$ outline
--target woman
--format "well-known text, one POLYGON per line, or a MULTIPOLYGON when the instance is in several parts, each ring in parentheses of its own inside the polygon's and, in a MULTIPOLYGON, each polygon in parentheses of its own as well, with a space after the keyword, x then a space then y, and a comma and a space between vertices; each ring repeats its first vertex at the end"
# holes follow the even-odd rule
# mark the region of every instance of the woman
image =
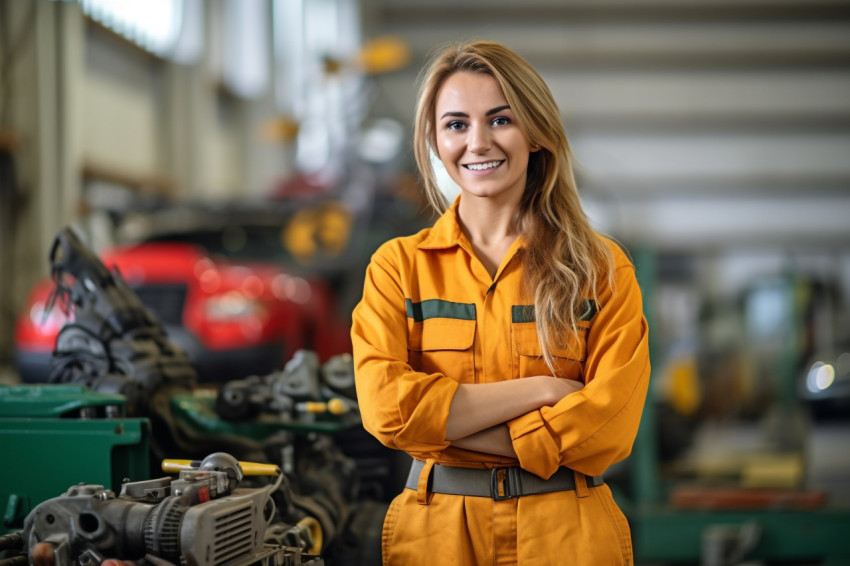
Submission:
POLYGON ((415 153, 430 203, 443 214, 432 227, 412 236, 389 241, 375 253, 367 271, 363 298, 354 311, 352 333, 358 395, 364 427, 388 447, 406 451, 415 459, 406 488, 392 503, 384 523, 383 563, 404 566, 432 564, 632 564, 630 528, 599 475, 629 454, 638 426, 649 379, 647 328, 632 264, 617 245, 593 232, 581 208, 570 164, 570 152, 555 101, 539 74, 520 56, 497 43, 477 42, 451 47, 433 60, 422 83, 416 114, 415 153), (433 151, 462 191, 450 208, 438 187, 429 161, 433 151))

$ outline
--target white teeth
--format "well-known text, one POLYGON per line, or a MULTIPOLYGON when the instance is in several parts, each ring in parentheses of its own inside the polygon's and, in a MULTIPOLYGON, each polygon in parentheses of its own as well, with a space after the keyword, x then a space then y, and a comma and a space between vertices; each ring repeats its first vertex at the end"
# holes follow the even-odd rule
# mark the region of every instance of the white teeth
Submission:
POLYGON ((466 165, 467 168, 473 170, 484 170, 496 167, 500 165, 502 161, 492 161, 494 162, 482 163, 470 164, 466 165))

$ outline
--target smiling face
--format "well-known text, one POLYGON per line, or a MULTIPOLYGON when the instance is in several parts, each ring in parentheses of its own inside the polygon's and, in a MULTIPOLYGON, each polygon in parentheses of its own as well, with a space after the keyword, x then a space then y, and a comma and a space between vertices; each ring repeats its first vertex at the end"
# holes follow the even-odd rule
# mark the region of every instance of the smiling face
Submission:
POLYGON ((461 187, 462 193, 478 197, 489 197, 501 203, 518 203, 524 191, 531 145, 518 123, 497 81, 491 75, 471 72, 457 72, 447 78, 438 92, 435 107, 436 152, 452 179, 461 187))

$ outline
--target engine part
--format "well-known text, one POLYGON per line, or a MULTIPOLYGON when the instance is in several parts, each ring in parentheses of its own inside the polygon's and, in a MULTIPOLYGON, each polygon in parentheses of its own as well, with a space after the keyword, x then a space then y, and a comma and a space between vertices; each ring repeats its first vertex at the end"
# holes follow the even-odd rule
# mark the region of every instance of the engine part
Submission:
POLYGON ((333 357, 320 367, 317 354, 308 350, 298 350, 281 371, 262 376, 253 376, 224 383, 220 388, 216 402, 216 412, 223 418, 230 421, 242 421, 255 418, 262 413, 274 413, 283 421, 301 420, 310 421, 321 415, 331 418, 357 410, 355 398, 353 362, 350 354, 342 354, 333 357))
POLYGON ((184 352, 168 339, 163 326, 147 309, 117 271, 110 271, 96 255, 84 245, 70 228, 66 227, 57 233, 49 254, 52 276, 56 284, 45 311, 49 312, 60 298, 72 321, 64 325, 58 336, 51 361, 50 381, 56 383, 80 383, 96 391, 124 394, 127 398, 129 414, 144 414, 147 401, 163 384, 189 386, 197 382, 197 373, 184 352))
POLYGON ((275 379, 271 379, 273 401, 284 398, 321 400, 321 396, 319 378, 319 363, 317 354, 309 350, 298 350, 285 365, 282 373, 278 374, 275 379))
POLYGON ((336 394, 347 398, 356 399, 353 359, 351 354, 345 353, 330 358, 321 368, 321 374, 324 384, 336 394))
POLYGON ((240 464, 229 454, 208 455, 197 467, 181 470, 177 480, 167 477, 123 484, 120 496, 100 485, 82 484, 71 487, 64 495, 41 503, 27 517, 22 537, 30 562, 36 566, 82 566, 101 563, 106 558, 156 564, 170 563, 191 566, 246 566, 250 564, 322 566, 322 558, 307 552, 313 545, 308 532, 301 527, 276 525, 276 533, 288 533, 284 538, 292 547, 266 542, 266 534, 275 516, 275 505, 271 495, 279 488, 283 475, 274 483, 255 489, 238 487, 242 472, 240 464))

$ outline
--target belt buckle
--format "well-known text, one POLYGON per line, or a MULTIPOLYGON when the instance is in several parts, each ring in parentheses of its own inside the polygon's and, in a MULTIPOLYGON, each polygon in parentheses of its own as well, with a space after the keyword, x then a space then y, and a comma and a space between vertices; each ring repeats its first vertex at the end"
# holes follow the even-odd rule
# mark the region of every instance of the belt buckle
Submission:
POLYGON ((518 467, 501 467, 491 469, 490 482, 490 497, 495 501, 501 501, 513 498, 518 497, 522 494, 522 486, 518 467))

